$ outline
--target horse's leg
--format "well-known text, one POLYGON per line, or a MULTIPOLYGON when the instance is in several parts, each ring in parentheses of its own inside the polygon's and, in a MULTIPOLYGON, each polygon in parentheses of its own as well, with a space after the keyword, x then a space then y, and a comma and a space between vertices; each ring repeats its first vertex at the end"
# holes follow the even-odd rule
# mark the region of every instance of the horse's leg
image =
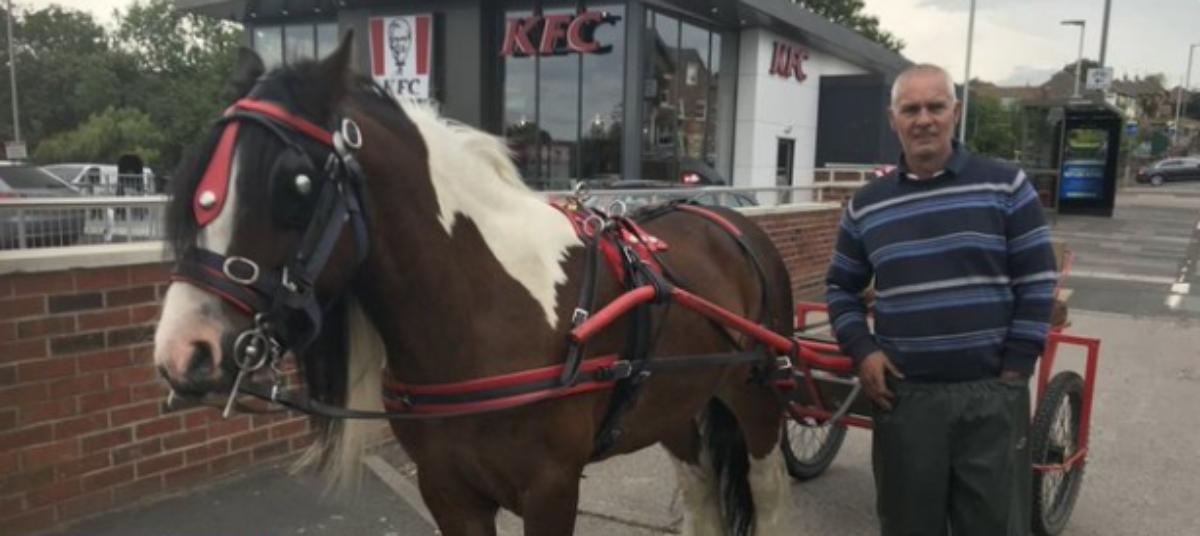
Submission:
POLYGON ((765 536, 791 534, 795 532, 794 508, 791 501, 790 484, 779 444, 782 414, 780 403, 767 387, 742 383, 736 389, 736 394, 730 397, 730 406, 736 417, 745 438, 750 464, 748 478, 755 507, 755 536, 765 536))
POLYGON ((548 464, 541 469, 521 496, 521 516, 523 520, 525 536, 569 536, 573 534, 577 515, 579 496, 579 484, 582 474, 582 466, 574 468, 569 467, 565 464, 548 464))
POLYGON ((683 507, 683 519, 681 530, 682 536, 720 536, 724 532, 719 503, 717 499, 717 478, 712 472, 712 465, 703 449, 699 429, 695 422, 690 422, 681 433, 675 434, 662 442, 670 455, 676 469, 677 483, 683 507))
POLYGON ((450 472, 425 471, 418 467, 418 484, 423 499, 438 526, 439 533, 443 536, 496 536, 496 517, 499 507, 495 501, 483 496, 450 472))

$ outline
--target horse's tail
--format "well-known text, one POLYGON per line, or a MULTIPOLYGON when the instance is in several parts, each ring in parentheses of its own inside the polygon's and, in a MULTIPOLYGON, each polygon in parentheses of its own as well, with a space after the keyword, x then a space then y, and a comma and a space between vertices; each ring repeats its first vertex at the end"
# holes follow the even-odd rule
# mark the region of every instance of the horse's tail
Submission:
POLYGON ((703 430, 704 451, 710 456, 722 514, 728 533, 734 536, 747 536, 752 532, 755 508, 748 477, 750 466, 747 446, 735 416, 720 401, 713 399, 709 404, 703 430))
MULTIPOLYGON (((345 383, 333 388, 330 398, 353 410, 381 411, 381 376, 386 354, 381 337, 358 303, 351 299, 345 306, 344 340, 340 350, 341 355, 323 357, 345 366, 345 383)), ((326 493, 345 496, 357 490, 361 482, 363 462, 367 447, 382 437, 379 421, 356 419, 337 419, 318 424, 318 434, 313 444, 296 462, 294 469, 318 468, 326 480, 326 493)))

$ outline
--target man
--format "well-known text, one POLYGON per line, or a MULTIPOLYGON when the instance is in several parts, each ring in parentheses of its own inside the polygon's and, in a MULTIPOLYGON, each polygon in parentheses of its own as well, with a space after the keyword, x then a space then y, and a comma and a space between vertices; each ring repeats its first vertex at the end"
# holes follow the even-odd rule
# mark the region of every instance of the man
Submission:
POLYGON ((1057 273, 1048 230, 1037 194, 1023 172, 1012 166, 972 154, 952 140, 961 109, 951 77, 938 66, 917 65, 900 74, 893 87, 889 120, 905 151, 897 167, 863 187, 846 207, 827 279, 827 303, 840 348, 857 364, 859 379, 874 408, 873 460, 877 490, 877 507, 883 535, 1028 535, 1031 473, 1027 435, 1030 418, 1028 380, 1046 340, 1057 273), (860 295, 874 279, 874 334, 860 295))
POLYGON ((388 27, 388 40, 389 46, 395 66, 397 74, 402 76, 406 75, 405 68, 413 41, 412 29, 407 20, 403 18, 397 18, 392 20, 388 27))

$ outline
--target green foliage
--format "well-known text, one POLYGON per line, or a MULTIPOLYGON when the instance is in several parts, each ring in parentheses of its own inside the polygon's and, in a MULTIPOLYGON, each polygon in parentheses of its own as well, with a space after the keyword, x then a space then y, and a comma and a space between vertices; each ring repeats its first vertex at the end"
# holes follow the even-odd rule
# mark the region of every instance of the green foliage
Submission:
MULTIPOLYGON (((192 142, 223 108, 219 95, 232 68, 242 33, 241 26, 175 11, 171 0, 138 0, 116 16, 116 26, 109 28, 96 23, 90 14, 56 6, 20 12, 14 20, 14 41, 22 137, 28 142, 36 162, 46 164, 58 161, 97 161, 113 163, 121 151, 135 150, 153 168, 167 171, 176 165, 185 146, 192 142), (132 128, 145 129, 144 135, 130 132, 132 128), (107 142, 97 137, 117 136, 107 142)), ((11 138, 13 131, 11 113, 0 113, 0 136, 11 138)), ((6 79, 0 86, 0 110, 10 109, 11 87, 6 79)), ((7 65, 7 50, 0 50, 0 65, 7 65)))
POLYGON ((1005 109, 998 99, 972 92, 967 119, 967 147, 974 152, 1006 159, 1013 159, 1018 149, 1019 116, 1017 111, 1005 109))
POLYGON ((123 154, 137 154, 148 162, 157 162, 164 137, 147 114, 138 110, 126 108, 109 108, 102 113, 94 116, 78 128, 43 140, 38 146, 35 155, 35 160, 41 162, 63 162, 67 161, 108 162, 115 163, 123 154))
POLYGON ((828 19, 833 22, 847 27, 893 51, 898 52, 904 49, 905 43, 890 32, 881 29, 880 22, 877 17, 862 13, 865 6, 864 0, 793 0, 794 3, 828 19))

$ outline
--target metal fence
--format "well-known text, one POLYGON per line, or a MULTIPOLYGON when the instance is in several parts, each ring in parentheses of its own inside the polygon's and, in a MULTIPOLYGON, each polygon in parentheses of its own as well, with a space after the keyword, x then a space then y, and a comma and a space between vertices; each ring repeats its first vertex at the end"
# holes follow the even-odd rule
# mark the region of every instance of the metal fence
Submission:
MULTIPOLYGON (((0 199, 0 251, 9 250, 162 240, 165 236, 164 213, 168 197, 159 195, 142 197, 10 198, 0 199)), ((861 185, 857 180, 788 187, 762 187, 756 188, 710 187, 614 190, 596 190, 587 192, 588 205, 614 212, 677 199, 693 199, 705 204, 742 208, 819 202, 840 202, 861 185)), ((544 191, 538 193, 548 200, 562 199, 577 193, 573 191, 544 191)))
POLYGON ((163 196, 141 197, 88 197, 64 199, 60 198, 13 198, 0 200, 0 250, 25 249, 95 244, 161 240, 164 236, 163 216, 167 198, 163 196))

